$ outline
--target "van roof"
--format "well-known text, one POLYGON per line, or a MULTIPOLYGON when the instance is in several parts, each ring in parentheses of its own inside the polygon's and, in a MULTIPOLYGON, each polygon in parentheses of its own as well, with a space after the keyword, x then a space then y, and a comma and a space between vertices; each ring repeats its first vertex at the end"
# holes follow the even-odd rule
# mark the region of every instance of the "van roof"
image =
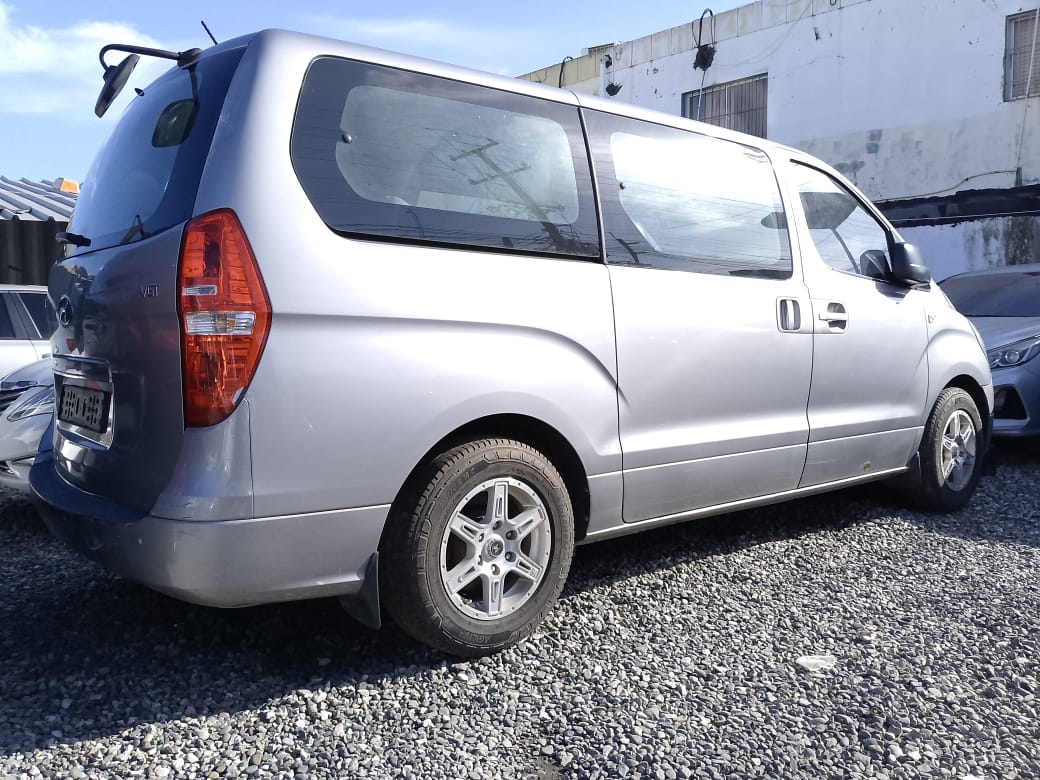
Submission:
POLYGON ((528 81, 364 45, 321 36, 278 29, 266 29, 219 45, 206 52, 220 50, 254 40, 272 51, 291 49, 299 53, 304 51, 315 57, 326 55, 355 59, 423 73, 582 107, 594 110, 641 119, 659 124, 683 128, 753 146, 765 150, 775 150, 783 148, 769 140, 654 110, 528 81))

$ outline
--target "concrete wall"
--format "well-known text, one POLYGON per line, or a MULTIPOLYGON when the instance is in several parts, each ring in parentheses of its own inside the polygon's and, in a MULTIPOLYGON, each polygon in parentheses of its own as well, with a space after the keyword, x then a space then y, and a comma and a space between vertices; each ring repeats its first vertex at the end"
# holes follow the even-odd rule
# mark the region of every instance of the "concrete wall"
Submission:
MULTIPOLYGON (((768 72, 768 137, 810 152, 837 167, 875 201, 940 197, 965 189, 1007 188, 1040 184, 1040 99, 1003 101, 1006 16, 1037 9, 1037 0, 760 0, 717 16, 715 25, 717 53, 707 72, 693 69, 696 21, 612 47, 613 69, 603 70, 600 50, 565 64, 564 87, 601 96, 607 80, 623 85, 615 100, 680 115, 682 94, 702 87, 768 72)), ((939 275, 1005 262, 1040 262, 1040 241, 1004 241, 1005 226, 964 223, 908 230, 939 275)), ((528 74, 524 78, 556 85, 559 66, 528 74)))

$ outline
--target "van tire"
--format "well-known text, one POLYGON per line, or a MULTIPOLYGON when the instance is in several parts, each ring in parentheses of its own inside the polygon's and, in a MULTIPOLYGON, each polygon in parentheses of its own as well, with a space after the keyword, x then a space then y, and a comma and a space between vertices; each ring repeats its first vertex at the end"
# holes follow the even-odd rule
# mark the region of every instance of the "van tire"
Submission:
POLYGON ((967 392, 957 387, 948 387, 940 393, 926 423, 919 451, 920 463, 920 478, 911 490, 912 499, 924 509, 937 512, 952 512, 965 506, 972 496, 982 471, 982 462, 985 451, 985 430, 975 402, 967 392))
POLYGON ((482 439, 454 447, 433 458, 395 505, 380 547, 380 587, 386 612, 402 630, 423 643, 455 656, 476 657, 502 650, 529 636, 551 610, 563 587, 571 562, 574 544, 573 508, 565 483, 556 468, 544 455, 524 443, 507 439, 482 439))

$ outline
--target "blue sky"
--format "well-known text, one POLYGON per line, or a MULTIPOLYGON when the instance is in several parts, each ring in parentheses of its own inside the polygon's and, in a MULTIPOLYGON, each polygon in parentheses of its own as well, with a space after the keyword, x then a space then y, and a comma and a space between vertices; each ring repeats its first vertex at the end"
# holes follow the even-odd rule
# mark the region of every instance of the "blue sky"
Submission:
MULTIPOLYGON (((64 177, 81 181, 93 156, 132 93, 128 88, 102 121, 95 118, 92 109, 102 80, 98 51, 104 43, 119 42, 179 50, 196 46, 204 48, 208 41, 198 20, 204 19, 219 41, 270 26, 326 35, 507 75, 517 75, 559 62, 565 55, 578 56, 583 48, 636 38, 699 18, 703 8, 672 0, 638 3, 607 0, 591 3, 530 1, 519 3, 397 0, 385 3, 353 3, 313 0, 297 3, 274 0, 157 3, 117 0, 100 3, 65 0, 0 0, 0 175, 11 178, 48 179, 64 177)), ((130 84, 143 85, 166 66, 142 60, 130 84)), ((740 0, 716 0, 711 7, 717 13, 742 4, 740 0)))

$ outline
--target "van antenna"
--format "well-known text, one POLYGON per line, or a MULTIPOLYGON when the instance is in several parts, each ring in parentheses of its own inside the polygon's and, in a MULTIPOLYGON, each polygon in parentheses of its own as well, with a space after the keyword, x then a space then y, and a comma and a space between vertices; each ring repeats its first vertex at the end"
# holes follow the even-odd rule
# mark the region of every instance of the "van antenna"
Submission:
POLYGON ((200 22, 203 27, 205 31, 212 41, 215 46, 219 43, 206 24, 204 20, 200 20, 200 22))

